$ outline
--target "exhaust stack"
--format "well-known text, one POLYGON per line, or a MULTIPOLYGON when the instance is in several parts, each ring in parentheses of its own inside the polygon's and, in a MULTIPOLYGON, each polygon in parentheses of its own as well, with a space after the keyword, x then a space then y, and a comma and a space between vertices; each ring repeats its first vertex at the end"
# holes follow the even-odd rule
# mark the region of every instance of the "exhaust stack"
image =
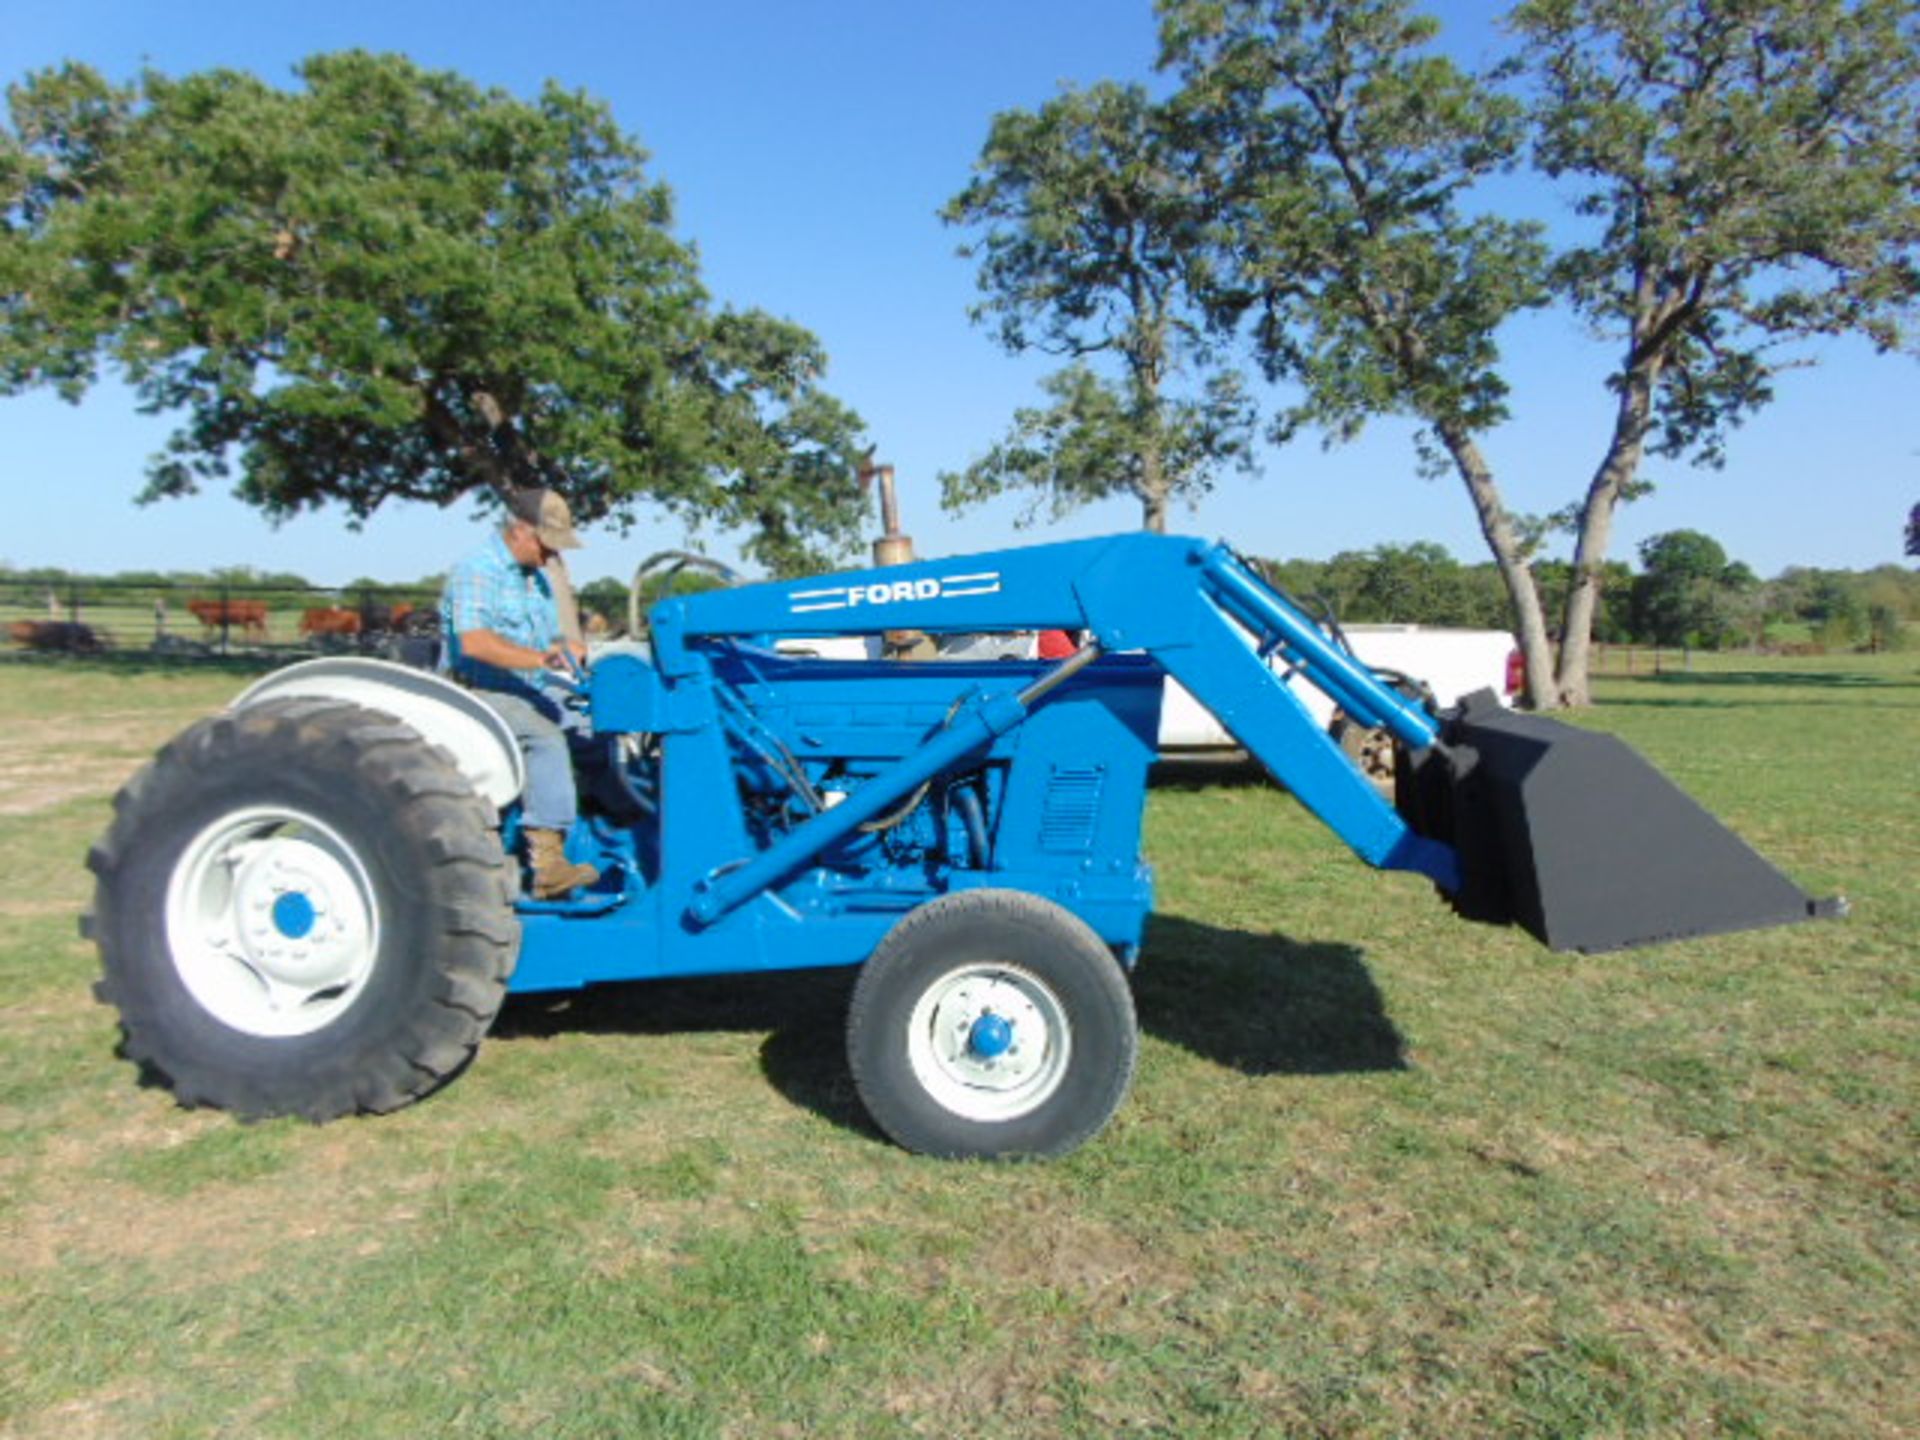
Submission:
MULTIPOLYGON (((912 563, 916 558, 912 538, 901 531, 894 466, 873 464, 870 451, 857 474, 862 487, 877 480, 883 532, 872 544, 873 563, 878 568, 912 563)), ((883 653, 892 658, 914 659, 927 658, 935 648, 922 631, 910 629, 893 629, 882 632, 883 653)))
POLYGON ((882 518, 883 534, 873 542, 873 558, 875 566, 890 566, 910 563, 916 558, 912 538, 901 531, 894 469, 892 465, 873 465, 869 462, 860 471, 862 484, 877 478, 882 518))

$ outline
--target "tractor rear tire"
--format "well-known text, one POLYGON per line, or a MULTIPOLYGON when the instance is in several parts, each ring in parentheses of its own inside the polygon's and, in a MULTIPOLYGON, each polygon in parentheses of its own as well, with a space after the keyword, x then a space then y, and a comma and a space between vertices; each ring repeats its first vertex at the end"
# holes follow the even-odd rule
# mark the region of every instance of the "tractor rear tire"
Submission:
POLYGON ((499 1009, 518 952, 519 930, 511 909, 518 879, 501 845, 495 813, 462 776, 452 757, 389 716, 341 701, 293 698, 201 720, 166 745, 117 797, 115 821, 88 856, 97 880, 93 908, 83 927, 100 947, 104 976, 95 993, 121 1013, 125 1053, 189 1106, 215 1106, 251 1118, 296 1114, 318 1122, 357 1112, 388 1112, 429 1094, 464 1069, 499 1009))
POLYGON ((1137 1025, 1127 977, 1104 942, 1078 916, 1038 896, 1011 890, 976 890, 947 895, 920 907, 896 924, 861 970, 847 1019, 849 1062, 856 1088, 874 1121, 907 1150, 949 1158, 1056 1156, 1068 1153, 1103 1129, 1127 1093, 1137 1055, 1137 1025))

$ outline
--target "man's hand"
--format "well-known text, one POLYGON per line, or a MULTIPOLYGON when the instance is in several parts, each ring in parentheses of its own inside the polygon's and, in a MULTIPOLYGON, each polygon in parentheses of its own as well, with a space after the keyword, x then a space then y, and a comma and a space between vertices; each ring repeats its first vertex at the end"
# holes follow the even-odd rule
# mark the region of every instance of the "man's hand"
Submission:
POLYGON ((560 641, 549 647, 545 654, 543 662, 548 668, 576 678, 583 676, 585 671, 585 648, 560 641))
POLYGON ((543 651, 511 642, 492 630, 476 629, 461 632, 458 639, 462 655, 468 659, 507 670, 534 670, 553 666, 553 657, 564 652, 559 642, 543 651))

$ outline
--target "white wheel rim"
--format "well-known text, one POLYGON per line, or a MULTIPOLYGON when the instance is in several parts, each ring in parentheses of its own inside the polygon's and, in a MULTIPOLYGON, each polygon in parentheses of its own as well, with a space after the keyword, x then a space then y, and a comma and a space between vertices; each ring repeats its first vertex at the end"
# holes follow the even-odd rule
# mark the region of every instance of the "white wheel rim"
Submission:
POLYGON ((307 814, 277 807, 254 807, 226 814, 196 835, 183 850, 168 882, 165 937, 176 971, 195 1001, 222 1023, 251 1035, 280 1038, 308 1034, 329 1024, 356 1001, 373 969, 379 941, 378 914, 371 882, 357 854, 331 827, 307 814))
POLYGON ((925 989, 908 1020, 908 1060, 915 1076, 928 1095, 950 1113, 975 1121, 1004 1122, 1029 1114, 1048 1101, 1065 1078, 1071 1055, 1072 1031, 1063 1005, 1053 989, 1031 972, 1011 964, 984 962, 957 967, 925 989))

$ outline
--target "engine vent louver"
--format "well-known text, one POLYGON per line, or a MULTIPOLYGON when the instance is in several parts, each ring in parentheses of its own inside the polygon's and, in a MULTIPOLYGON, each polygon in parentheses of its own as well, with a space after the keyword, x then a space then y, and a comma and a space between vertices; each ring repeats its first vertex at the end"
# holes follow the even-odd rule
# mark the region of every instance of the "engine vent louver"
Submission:
POLYGON ((1049 779, 1041 815, 1040 849, 1048 853, 1085 853, 1093 848, 1105 772, 1101 767, 1055 766, 1049 779))

